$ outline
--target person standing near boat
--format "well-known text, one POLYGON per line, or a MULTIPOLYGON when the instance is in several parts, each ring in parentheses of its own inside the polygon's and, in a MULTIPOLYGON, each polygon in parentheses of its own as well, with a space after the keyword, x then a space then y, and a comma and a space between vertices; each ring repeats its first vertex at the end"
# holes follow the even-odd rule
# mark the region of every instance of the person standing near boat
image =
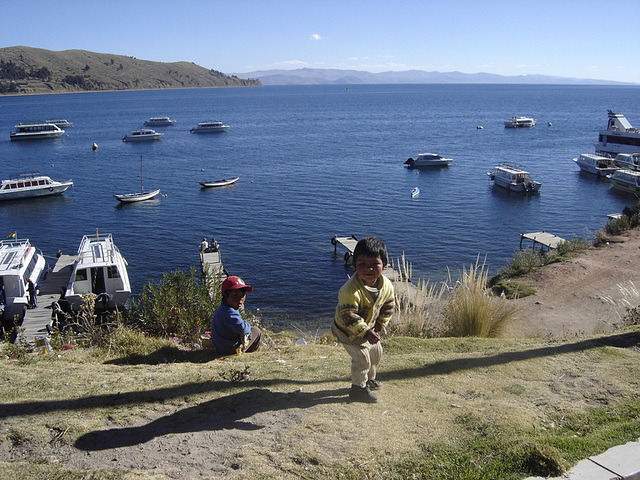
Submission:
POLYGON ((213 317, 211 324, 211 341, 217 353, 225 355, 254 352, 260 347, 261 333, 259 328, 251 325, 243 319, 240 312, 243 308, 247 293, 252 292, 252 287, 246 284, 240 277, 230 276, 224 280, 221 286, 222 300, 213 317))
POLYGON ((394 288, 390 280, 381 274, 388 261, 388 256, 385 244, 376 237, 369 237, 358 241, 353 253, 353 264, 357 272, 340 288, 332 331, 352 359, 351 364, 352 383, 349 398, 354 401, 369 403, 377 403, 377 396, 370 390, 379 390, 382 385, 376 378, 378 365, 383 351, 380 342, 380 332, 384 330, 391 318, 395 304, 394 288))

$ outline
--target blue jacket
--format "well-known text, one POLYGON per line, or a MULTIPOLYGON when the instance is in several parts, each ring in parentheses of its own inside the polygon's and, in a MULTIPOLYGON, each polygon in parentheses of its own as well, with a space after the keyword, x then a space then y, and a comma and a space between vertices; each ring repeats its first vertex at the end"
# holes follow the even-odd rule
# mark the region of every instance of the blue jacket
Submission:
POLYGON ((236 349, 242 345, 242 337, 247 334, 251 340, 251 325, 247 322, 243 320, 238 310, 230 307, 223 299, 213 316, 211 327, 211 337, 212 343, 218 353, 227 355, 236 353, 236 349))

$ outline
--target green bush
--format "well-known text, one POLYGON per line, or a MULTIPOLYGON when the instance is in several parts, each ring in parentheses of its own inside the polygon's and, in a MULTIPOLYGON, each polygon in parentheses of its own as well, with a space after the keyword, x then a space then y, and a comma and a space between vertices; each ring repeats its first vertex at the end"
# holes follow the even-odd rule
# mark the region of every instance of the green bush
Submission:
POLYGON ((623 215, 618 218, 613 218, 608 221, 604 228, 606 233, 610 235, 618 235, 630 229, 629 217, 623 215))
POLYGON ((164 274, 162 280, 159 284, 154 284, 151 280, 144 286, 142 294, 133 303, 129 318, 142 331, 151 335, 169 338, 176 337, 183 342, 192 344, 197 342, 202 332, 208 330, 212 316, 220 302, 219 284, 221 280, 210 275, 204 275, 200 283, 195 274, 195 267, 191 267, 188 275, 183 271, 176 271, 164 274))

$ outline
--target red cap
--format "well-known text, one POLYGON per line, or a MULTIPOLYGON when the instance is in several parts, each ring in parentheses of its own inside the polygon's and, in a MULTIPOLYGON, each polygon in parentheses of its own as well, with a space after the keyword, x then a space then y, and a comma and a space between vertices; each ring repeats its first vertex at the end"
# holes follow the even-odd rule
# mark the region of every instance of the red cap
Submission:
POLYGON ((234 276, 230 276, 223 281, 221 288, 222 295, 224 296, 227 291, 231 290, 242 289, 246 289, 247 292, 252 292, 252 287, 246 284, 240 277, 234 276))

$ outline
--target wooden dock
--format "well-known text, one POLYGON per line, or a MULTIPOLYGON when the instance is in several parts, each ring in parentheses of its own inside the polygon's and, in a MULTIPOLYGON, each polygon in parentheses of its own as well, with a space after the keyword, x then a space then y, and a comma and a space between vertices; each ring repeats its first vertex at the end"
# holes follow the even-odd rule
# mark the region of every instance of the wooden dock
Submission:
MULTIPOLYGON (((201 271, 203 276, 208 274, 212 275, 214 279, 221 280, 228 277, 228 273, 224 267, 221 258, 220 248, 218 247, 216 251, 209 249, 200 252, 201 271)), ((210 292, 212 298, 215 297, 215 292, 210 292)), ((214 283, 219 285, 219 282, 214 283)))
POLYGON ((536 245, 540 245, 541 251, 545 247, 548 249, 555 249, 561 243, 565 242, 566 240, 562 238, 544 231, 528 233, 521 233, 520 245, 520 249, 522 249, 523 241, 528 240, 533 241, 533 249, 536 250, 536 245))
POLYGON ((52 303, 58 301, 67 285, 70 276, 72 272, 73 264, 76 259, 76 255, 59 255, 53 270, 49 271, 44 279, 39 285, 37 299, 37 307, 32 309, 27 309, 21 328, 20 339, 29 343, 34 343, 37 337, 44 336, 48 336, 48 332, 47 327, 50 327, 52 323, 52 303))
MULTIPOLYGON (((419 289, 411 282, 411 279, 404 278, 402 274, 393 268, 390 261, 383 271, 383 274, 392 281, 397 299, 402 302, 406 302, 413 304, 419 289)), ((347 237, 340 237, 336 235, 330 240, 334 246, 334 254, 337 254, 338 245, 342 246, 346 251, 343 257, 346 265, 351 268, 354 268, 353 261, 353 252, 358 241, 354 235, 347 237)))

